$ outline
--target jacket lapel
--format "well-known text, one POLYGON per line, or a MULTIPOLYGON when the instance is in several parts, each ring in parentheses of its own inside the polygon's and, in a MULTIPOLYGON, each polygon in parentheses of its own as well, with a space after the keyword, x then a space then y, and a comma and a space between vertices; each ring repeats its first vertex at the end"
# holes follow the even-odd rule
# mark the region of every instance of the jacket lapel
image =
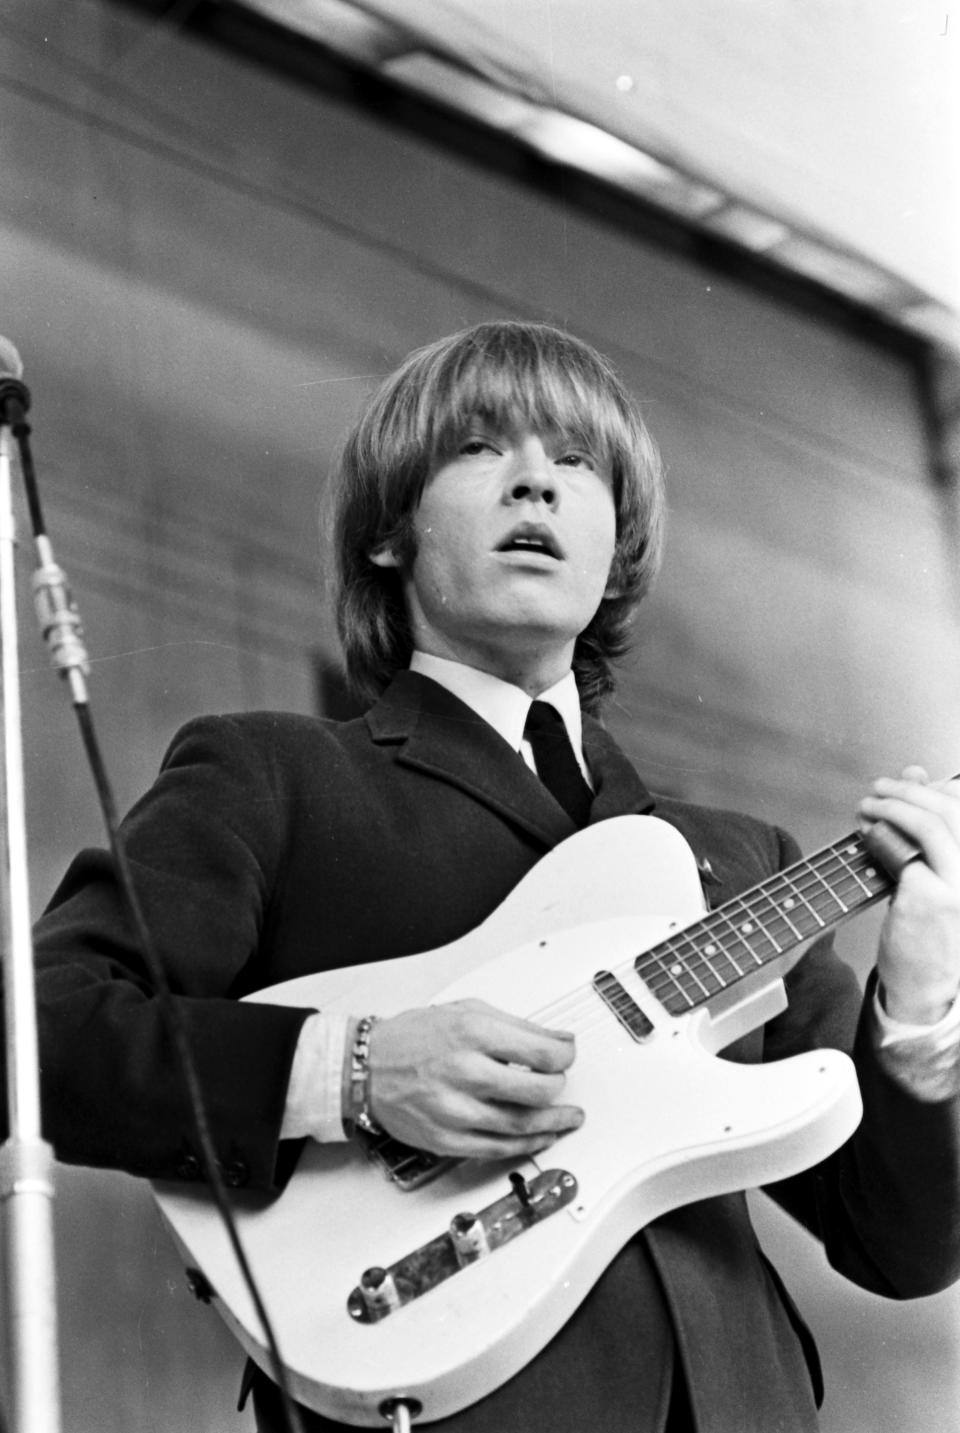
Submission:
POLYGON ((375 743, 396 745, 398 764, 417 769, 462 790, 551 847, 570 836, 577 827, 529 769, 521 756, 486 722, 444 687, 419 673, 401 672, 366 716, 375 743))
POLYGON ((606 730, 596 719, 583 715, 583 749, 594 787, 594 798, 590 815, 590 824, 624 814, 647 814, 654 809, 654 800, 633 766, 606 730))
MULTIPOLYGON (((366 717, 374 742, 397 746, 397 763, 418 769, 461 790, 490 807, 552 848, 578 829, 521 758, 483 719, 439 684, 419 674, 407 671, 400 673, 366 717)), ((614 816, 651 811, 654 803, 645 785, 604 728, 596 720, 584 717, 584 751, 595 790, 590 823, 614 816)))

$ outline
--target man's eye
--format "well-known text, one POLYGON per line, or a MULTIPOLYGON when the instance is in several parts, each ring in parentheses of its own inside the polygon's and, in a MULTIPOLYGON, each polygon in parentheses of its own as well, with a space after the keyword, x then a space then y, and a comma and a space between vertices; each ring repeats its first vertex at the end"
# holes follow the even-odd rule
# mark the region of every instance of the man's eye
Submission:
POLYGON ((589 469, 596 469, 596 462, 590 453, 579 451, 571 451, 561 455, 554 461, 567 466, 589 469))
POLYGON ((475 437, 466 440, 460 444, 458 451, 461 455, 472 456, 477 455, 484 451, 493 451, 493 445, 491 441, 480 437, 475 437))

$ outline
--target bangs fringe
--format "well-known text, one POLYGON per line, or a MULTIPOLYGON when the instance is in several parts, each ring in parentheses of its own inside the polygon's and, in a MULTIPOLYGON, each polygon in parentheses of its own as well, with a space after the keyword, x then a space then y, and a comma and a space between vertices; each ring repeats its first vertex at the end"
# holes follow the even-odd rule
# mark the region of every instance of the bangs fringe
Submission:
POLYGON ((511 435, 528 432, 561 437, 585 445, 598 460, 620 467, 636 440, 630 422, 609 391, 609 380, 599 374, 583 373, 570 354, 561 356, 540 344, 511 347, 497 362, 485 347, 471 345, 429 374, 420 395, 425 443, 431 467, 450 456, 475 420, 490 424, 496 432, 511 435))

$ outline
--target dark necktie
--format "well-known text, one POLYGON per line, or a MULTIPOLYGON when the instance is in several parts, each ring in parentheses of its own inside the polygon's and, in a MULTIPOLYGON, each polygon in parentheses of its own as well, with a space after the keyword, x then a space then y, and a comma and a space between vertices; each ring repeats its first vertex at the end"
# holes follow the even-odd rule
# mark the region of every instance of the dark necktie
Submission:
POLYGON ((551 793, 564 808, 578 827, 585 825, 589 816, 593 794, 582 773, 573 751, 562 717, 550 704, 535 700, 531 705, 523 734, 531 744, 538 776, 551 793))

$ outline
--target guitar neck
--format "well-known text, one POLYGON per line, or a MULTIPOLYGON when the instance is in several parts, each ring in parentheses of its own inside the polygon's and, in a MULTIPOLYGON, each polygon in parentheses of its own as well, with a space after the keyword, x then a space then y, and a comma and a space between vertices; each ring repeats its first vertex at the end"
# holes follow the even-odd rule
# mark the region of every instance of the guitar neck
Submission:
POLYGON ((644 952, 634 963, 638 974, 658 1000, 671 1014, 678 1015, 695 1008, 810 939, 826 932, 890 894, 894 882, 867 850, 860 835, 854 833, 779 872, 644 952))

